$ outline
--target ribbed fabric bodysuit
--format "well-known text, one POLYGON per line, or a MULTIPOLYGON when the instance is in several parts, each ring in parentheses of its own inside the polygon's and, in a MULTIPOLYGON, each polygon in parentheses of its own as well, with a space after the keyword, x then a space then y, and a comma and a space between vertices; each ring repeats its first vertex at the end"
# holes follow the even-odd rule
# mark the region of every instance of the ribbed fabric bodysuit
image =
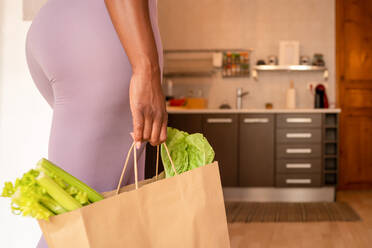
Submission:
MULTIPOLYGON (((34 19, 27 35, 26 48, 26 55, 31 75, 38 89, 49 104, 53 109, 53 116, 49 144, 48 158, 52 161, 100 192, 107 191, 114 189, 118 182, 126 154, 132 142, 129 132, 133 131, 131 114, 129 104, 129 84, 132 73, 131 66, 112 23, 105 5, 104 0, 49 0, 42 8, 34 19)), ((163 66, 162 48, 157 21, 157 0, 149 0, 149 10, 161 67, 163 66)), ((143 145, 138 152, 139 162, 139 174, 141 180, 144 176, 145 150, 143 145)), ((133 165, 131 161, 124 180, 125 184, 132 183, 134 179, 133 165)), ((42 239, 37 248, 47 248, 46 242, 42 239)))

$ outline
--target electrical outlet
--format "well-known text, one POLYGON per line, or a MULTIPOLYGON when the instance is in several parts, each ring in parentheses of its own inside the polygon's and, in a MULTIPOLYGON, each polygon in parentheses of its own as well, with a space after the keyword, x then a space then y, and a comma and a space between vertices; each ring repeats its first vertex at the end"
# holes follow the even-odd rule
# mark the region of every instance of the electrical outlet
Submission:
POLYGON ((314 93, 315 89, 316 86, 320 84, 324 85, 325 89, 328 90, 329 86, 329 84, 324 82, 323 83, 313 82, 309 82, 308 84, 307 82, 306 89, 314 93))
POLYGON ((306 89, 312 91, 315 89, 316 83, 312 82, 308 82, 310 83, 307 83, 306 89))

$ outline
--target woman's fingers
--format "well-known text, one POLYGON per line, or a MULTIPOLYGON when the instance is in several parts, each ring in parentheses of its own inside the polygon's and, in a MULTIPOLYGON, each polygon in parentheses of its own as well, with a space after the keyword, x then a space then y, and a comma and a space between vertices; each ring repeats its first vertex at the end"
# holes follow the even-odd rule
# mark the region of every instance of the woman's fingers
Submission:
POLYGON ((151 145, 155 146, 158 145, 166 140, 167 117, 167 113, 165 111, 161 113, 156 113, 154 117, 151 112, 142 110, 136 110, 133 119, 134 132, 133 137, 136 142, 149 141, 151 145))
POLYGON ((166 112, 165 115, 163 117, 163 121, 161 127, 159 141, 159 143, 162 143, 166 141, 167 135, 167 127, 168 117, 166 112))
POLYGON ((133 114, 133 137, 135 142, 136 140, 137 144, 137 148, 138 148, 138 144, 143 140, 144 119, 143 114, 141 111, 135 111, 133 114))
POLYGON ((151 145, 155 146, 159 144, 159 139, 161 127, 161 118, 158 117, 154 119, 152 131, 150 142, 151 145))
POLYGON ((151 145, 155 146, 160 144, 164 142, 166 138, 167 117, 167 114, 164 110, 164 112, 157 114, 155 118, 154 119, 151 137, 150 141, 151 145))
POLYGON ((143 131, 143 135, 142 137, 144 141, 146 141, 150 140, 152 132, 153 121, 153 117, 151 113, 145 113, 144 127, 143 131))

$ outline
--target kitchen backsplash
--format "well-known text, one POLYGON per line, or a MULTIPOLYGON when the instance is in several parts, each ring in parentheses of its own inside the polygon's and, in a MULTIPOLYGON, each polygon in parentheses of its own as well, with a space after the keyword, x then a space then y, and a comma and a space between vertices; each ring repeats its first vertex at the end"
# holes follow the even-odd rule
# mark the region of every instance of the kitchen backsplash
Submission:
MULTIPOLYGON (((159 23, 164 49, 199 49, 230 48, 252 48, 251 61, 251 67, 255 65, 257 59, 266 59, 271 55, 279 56, 279 40, 298 40, 300 44, 300 55, 307 55, 312 57, 314 53, 322 53, 329 71, 329 79, 327 83, 327 91, 331 107, 335 104, 335 5, 334 0, 275 0, 221 0, 217 1, 209 0, 191 0, 185 1, 163 0, 158 2, 159 12, 159 23)), ((275 108, 284 108, 286 91, 293 79, 297 93, 297 108, 311 108, 313 104, 313 96, 307 87, 309 83, 323 83, 323 72, 259 72, 259 78, 256 82, 252 77, 244 78, 222 79, 220 73, 213 77, 189 78, 173 78, 174 86, 174 94, 178 96, 191 94, 192 90, 196 95, 200 89, 208 100, 208 108, 216 108, 227 102, 231 107, 235 107, 236 89, 241 87, 251 93, 243 98, 243 108, 263 108, 267 102, 272 102, 275 108)))
MULTIPOLYGON (((316 83, 322 81, 322 73, 303 73, 301 76, 299 72, 293 72, 289 75, 278 72, 266 72, 265 74, 261 74, 257 82, 250 78, 224 79, 218 77, 208 78, 171 79, 175 82, 173 92, 177 97, 198 95, 201 89, 204 97, 208 98, 208 108, 218 108, 221 104, 226 103, 235 109, 236 99, 236 89, 241 87, 245 91, 249 91, 249 95, 243 97, 243 108, 264 108, 266 103, 271 102, 275 108, 285 108, 286 104, 286 91, 290 85, 290 80, 294 80, 294 85, 296 89, 296 104, 297 108, 312 108, 314 103, 314 98, 312 93, 307 87, 308 83, 316 83)), ((334 101, 330 100, 331 107, 334 107, 334 101)))

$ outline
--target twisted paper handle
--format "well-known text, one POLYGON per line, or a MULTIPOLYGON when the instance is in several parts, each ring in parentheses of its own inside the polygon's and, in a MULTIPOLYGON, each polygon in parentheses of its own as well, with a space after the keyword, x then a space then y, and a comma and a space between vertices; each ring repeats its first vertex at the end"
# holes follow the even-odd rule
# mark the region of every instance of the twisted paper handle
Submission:
MULTIPOLYGON (((135 146, 135 142, 133 142, 127 154, 125 162, 118 185, 116 190, 116 194, 120 194, 119 193, 123 178, 124 178, 125 172, 129 161, 130 155, 134 147, 133 155, 134 153, 134 162, 135 182, 135 188, 138 189, 138 178, 137 159, 137 155, 135 146)), ((175 168, 173 161, 171 157, 167 146, 166 143, 163 143, 165 149, 168 157, 171 163, 173 171, 174 171, 175 175, 179 175, 178 174, 175 168)), ((157 148, 156 165, 156 181, 158 177, 159 152, 160 148, 158 144, 157 148)))

